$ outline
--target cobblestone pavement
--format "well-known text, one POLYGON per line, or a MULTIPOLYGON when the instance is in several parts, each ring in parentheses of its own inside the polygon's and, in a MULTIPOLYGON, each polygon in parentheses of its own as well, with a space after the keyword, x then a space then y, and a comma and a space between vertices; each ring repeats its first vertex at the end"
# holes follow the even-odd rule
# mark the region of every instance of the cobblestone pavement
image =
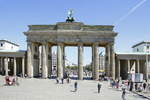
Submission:
MULTIPOLYGON (((52 79, 37 79, 35 78, 31 79, 27 79, 19 78, 19 81, 20 85, 18 86, 3 86, 4 84, 4 77, 0 76, 0 100, 122 100, 121 97, 121 93, 123 92, 115 89, 109 88, 108 87, 108 82, 101 82, 102 86, 102 88, 100 94, 97 93, 97 83, 99 82, 90 80, 77 81, 78 83, 78 88, 77 92, 74 92, 74 85, 73 85, 76 80, 71 80, 71 83, 67 84, 65 81, 64 84, 56 84, 56 81, 52 79)), ((128 92, 126 96, 126 100, 148 100, 146 99, 133 93, 128 92)))

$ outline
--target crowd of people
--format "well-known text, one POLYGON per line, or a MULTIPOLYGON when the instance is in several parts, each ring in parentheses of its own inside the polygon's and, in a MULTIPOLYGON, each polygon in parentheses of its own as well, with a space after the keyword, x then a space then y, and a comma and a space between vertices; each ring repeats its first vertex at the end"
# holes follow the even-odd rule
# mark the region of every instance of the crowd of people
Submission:
POLYGON ((17 75, 16 77, 10 76, 5 76, 5 85, 9 86, 16 85, 18 86, 19 84, 17 75))
MULTIPOLYGON (((71 83, 71 80, 69 75, 71 74, 69 73, 65 73, 63 78, 58 78, 57 76, 56 80, 56 84, 64 84, 64 82, 69 83, 71 83), (65 80, 67 81, 64 81, 65 80)), ((78 82, 76 80, 74 83, 74 92, 76 92, 78 88, 78 82)), ((99 81, 97 85, 97 90, 99 91, 97 91, 99 94, 102 86, 99 81)))
POLYGON ((59 83, 64 84, 64 80, 66 80, 66 83, 70 83, 71 82, 70 78, 56 78, 56 83, 59 84, 59 83))
POLYGON ((146 81, 142 82, 133 82, 130 80, 126 80, 122 81, 120 80, 116 80, 110 79, 110 84, 112 88, 117 88, 118 89, 124 86, 124 87, 130 91, 135 91, 139 92, 146 91, 150 91, 150 84, 147 82, 146 81))
POLYGON ((150 84, 146 81, 138 83, 139 82, 133 82, 129 80, 128 82, 128 86, 127 86, 129 91, 143 92, 150 91, 150 84))
POLYGON ((123 100, 127 100, 125 98, 126 90, 130 91, 131 92, 150 92, 150 83, 147 82, 147 80, 145 80, 142 82, 134 82, 130 80, 114 80, 111 78, 109 79, 110 83, 110 86, 113 88, 115 88, 119 90, 122 90, 122 96, 121 96, 123 100))
MULTIPOLYGON (((99 81, 97 85, 97 93, 101 93, 100 92, 102 85, 101 83, 100 85, 100 81, 108 81, 110 82, 110 86, 113 88, 119 89, 122 90, 122 94, 121 96, 123 100, 127 100, 125 99, 126 91, 126 90, 130 91, 133 92, 131 91, 142 92, 147 92, 149 91, 150 93, 150 83, 147 82, 147 80, 145 80, 142 82, 134 82, 130 80, 121 80, 119 79, 115 80, 111 78, 106 77, 104 74, 102 74, 99 79, 99 81)), ((19 85, 18 78, 17 76, 5 76, 5 83, 7 86, 18 85, 19 85)), ((56 83, 58 84, 71 83, 71 80, 69 75, 71 74, 69 73, 65 73, 67 74, 64 74, 63 78, 56 78, 56 83)), ((75 93, 78 89, 78 83, 76 80, 74 83, 74 91, 75 93)))

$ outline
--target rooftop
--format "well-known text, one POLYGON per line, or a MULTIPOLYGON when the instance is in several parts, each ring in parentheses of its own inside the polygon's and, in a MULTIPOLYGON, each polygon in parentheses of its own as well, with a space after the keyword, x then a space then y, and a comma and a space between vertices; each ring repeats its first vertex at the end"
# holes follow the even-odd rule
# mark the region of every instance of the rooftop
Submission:
POLYGON ((150 44, 150 41, 143 41, 141 42, 140 42, 132 46, 132 48, 136 47, 142 44, 147 44, 145 43, 150 44))
POLYGON ((116 54, 121 55, 146 55, 146 54, 150 55, 150 53, 140 52, 116 52, 116 54))
POLYGON ((6 40, 0 40, 0 42, 6 42, 14 45, 19 47, 19 45, 10 41, 6 40))

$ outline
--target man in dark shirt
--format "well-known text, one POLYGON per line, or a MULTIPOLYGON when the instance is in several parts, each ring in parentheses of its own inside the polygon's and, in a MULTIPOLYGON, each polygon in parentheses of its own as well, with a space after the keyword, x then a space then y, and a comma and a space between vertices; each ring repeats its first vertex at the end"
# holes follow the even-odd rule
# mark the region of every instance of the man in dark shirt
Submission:
POLYGON ((123 88, 122 91, 122 99, 125 100, 127 99, 125 99, 125 95, 126 93, 125 88, 123 88))
POLYGON ((98 88, 98 93, 100 93, 101 85, 99 82, 97 86, 98 88))
POLYGON ((75 93, 77 90, 77 82, 74 83, 75 93))

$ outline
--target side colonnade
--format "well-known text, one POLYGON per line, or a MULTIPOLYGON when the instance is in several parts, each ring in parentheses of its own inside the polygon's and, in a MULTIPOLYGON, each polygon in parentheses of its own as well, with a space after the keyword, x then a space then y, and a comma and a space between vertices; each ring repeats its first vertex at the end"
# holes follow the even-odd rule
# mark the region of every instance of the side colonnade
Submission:
POLYGON ((18 75, 22 77, 25 77, 25 57, 16 57, 4 56, 6 57, 2 56, 0 58, 0 74, 7 76, 11 75, 12 76, 17 76, 18 75))
POLYGON ((147 66, 148 68, 147 64, 148 62, 144 59, 144 55, 140 56, 139 55, 139 59, 138 57, 133 58, 129 58, 129 56, 126 56, 126 58, 122 58, 120 57, 119 59, 119 57, 115 60, 117 60, 116 63, 117 61, 116 72, 117 70, 116 75, 116 77, 118 78, 122 77, 120 78, 126 79, 128 78, 128 74, 134 73, 138 73, 141 74, 139 73, 143 74, 144 79, 148 79, 148 75, 147 77, 148 73, 148 69, 147 66))

